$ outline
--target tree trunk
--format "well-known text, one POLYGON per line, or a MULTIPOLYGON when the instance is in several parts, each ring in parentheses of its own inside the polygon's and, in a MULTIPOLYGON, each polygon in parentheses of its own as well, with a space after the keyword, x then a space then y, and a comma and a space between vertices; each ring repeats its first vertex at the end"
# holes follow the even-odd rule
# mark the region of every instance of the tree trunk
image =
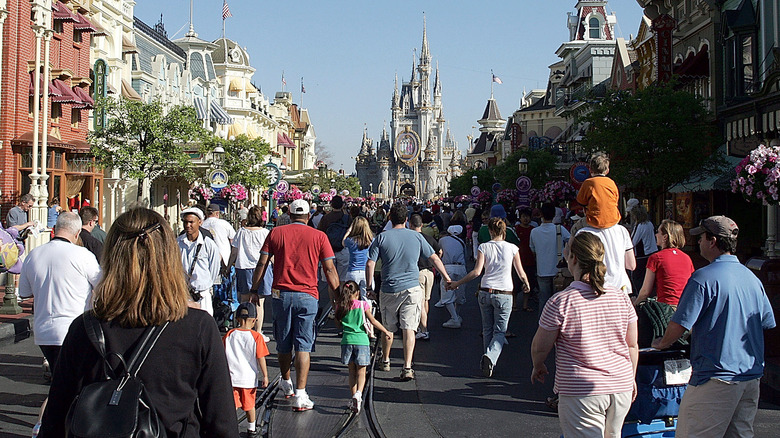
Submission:
POLYGON ((137 201, 139 204, 143 204, 143 198, 144 192, 143 194, 144 182, 145 178, 138 178, 137 183, 137 201))

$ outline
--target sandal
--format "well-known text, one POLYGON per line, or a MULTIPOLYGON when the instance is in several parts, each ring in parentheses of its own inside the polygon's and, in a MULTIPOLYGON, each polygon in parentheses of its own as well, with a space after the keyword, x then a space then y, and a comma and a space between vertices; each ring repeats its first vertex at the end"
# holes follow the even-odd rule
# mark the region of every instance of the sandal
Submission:
POLYGON ((547 397, 545 401, 545 405, 549 408, 555 411, 559 410, 558 409, 558 404, 559 398, 558 400, 558 395, 553 395, 555 396, 547 397))

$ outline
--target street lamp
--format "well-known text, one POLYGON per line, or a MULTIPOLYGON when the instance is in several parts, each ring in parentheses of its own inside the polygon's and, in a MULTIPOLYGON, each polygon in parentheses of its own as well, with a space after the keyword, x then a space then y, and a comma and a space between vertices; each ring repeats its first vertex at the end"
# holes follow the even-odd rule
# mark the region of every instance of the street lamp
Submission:
POLYGON ((528 161, 525 157, 521 157, 518 162, 518 167, 520 175, 526 175, 528 171, 528 161))
POLYGON ((335 187, 335 181, 336 183, 335 179, 331 179, 330 181, 331 185, 331 189, 334 189, 335 187))
POLYGON ((472 178, 472 180, 473 186, 477 186, 478 180, 478 179, 477 175, 473 175, 472 178))

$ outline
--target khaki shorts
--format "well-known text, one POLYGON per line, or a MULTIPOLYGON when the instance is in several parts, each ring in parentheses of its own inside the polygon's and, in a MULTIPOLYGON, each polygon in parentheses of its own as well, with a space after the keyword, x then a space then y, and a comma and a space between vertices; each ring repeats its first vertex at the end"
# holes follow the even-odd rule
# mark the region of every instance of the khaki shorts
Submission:
POLYGON ((433 272, 429 269, 421 269, 419 276, 420 285, 423 290, 424 294, 424 300, 426 301, 430 300, 431 294, 432 289, 434 281, 434 276, 433 272))
POLYGON ((703 384, 696 386, 688 385, 680 405, 677 430, 677 436, 688 438, 711 437, 716 436, 735 437, 754 436, 753 424, 758 405, 760 389, 760 379, 737 382, 726 382, 713 378, 703 384))
POLYGON ((568 438, 620 438, 624 420, 631 406, 632 391, 622 393, 587 396, 572 396, 560 395, 558 407, 559 422, 564 436, 568 438))
POLYGON ((394 332, 399 328, 403 330, 416 330, 419 326, 423 303, 424 293, 421 287, 417 286, 397 293, 390 293, 380 292, 379 300, 382 319, 382 323, 390 332, 394 332))

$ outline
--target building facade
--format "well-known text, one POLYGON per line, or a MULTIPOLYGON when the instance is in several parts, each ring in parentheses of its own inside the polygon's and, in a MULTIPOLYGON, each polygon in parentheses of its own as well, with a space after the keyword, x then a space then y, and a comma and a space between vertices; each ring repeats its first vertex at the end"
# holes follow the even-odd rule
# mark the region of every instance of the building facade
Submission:
POLYGON ((364 129, 360 151, 356 159, 357 176, 364 191, 373 186, 372 192, 383 198, 409 196, 430 199, 446 194, 451 178, 460 174, 460 152, 446 125, 443 113, 442 88, 438 67, 433 68, 425 24, 418 66, 413 60, 410 80, 402 83, 399 90, 397 75, 391 105, 390 133, 385 127, 375 150, 373 143, 364 129))

